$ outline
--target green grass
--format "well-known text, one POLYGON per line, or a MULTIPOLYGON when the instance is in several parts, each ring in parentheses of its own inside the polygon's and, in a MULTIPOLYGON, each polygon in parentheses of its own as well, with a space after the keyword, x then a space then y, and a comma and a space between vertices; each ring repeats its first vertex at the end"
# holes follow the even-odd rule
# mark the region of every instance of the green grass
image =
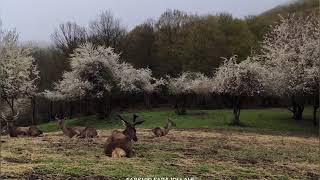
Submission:
MULTIPOLYGON (((226 129, 250 131, 274 131, 284 133, 318 134, 318 129, 313 127, 312 122, 312 108, 306 108, 304 114, 304 120, 300 121, 296 121, 291 118, 292 114, 287 109, 279 108, 269 108, 267 109, 241 109, 240 120, 243 125, 244 126, 238 127, 230 125, 232 121, 233 117, 232 111, 224 109, 218 110, 188 110, 186 115, 176 115, 174 111, 164 110, 158 110, 138 112, 137 113, 145 122, 138 127, 143 128, 153 128, 159 126, 164 126, 168 118, 170 118, 176 122, 178 128, 205 128, 226 129)), ((122 128, 122 124, 118 118, 113 117, 109 120, 100 120, 95 118, 95 115, 67 120, 67 124, 71 126, 90 126, 102 129, 122 128)), ((49 132, 58 131, 57 124, 56 122, 49 122, 51 123, 41 124, 40 127, 44 132, 49 132)), ((132 113, 123 113, 123 115, 126 119, 131 120, 132 113)))
POLYGON ((33 179, 78 179, 85 177, 89 179, 101 176, 114 179, 124 179, 128 177, 196 177, 200 179, 319 179, 320 175, 318 170, 320 160, 318 143, 319 141, 317 137, 287 135, 268 133, 263 134, 251 132, 247 133, 230 130, 210 130, 200 129, 172 130, 166 137, 154 138, 149 129, 138 129, 139 140, 133 144, 136 153, 135 157, 119 159, 107 157, 103 152, 103 145, 113 129, 100 130, 100 136, 92 140, 88 140, 64 137, 62 133, 46 133, 45 136, 36 138, 28 137, 11 138, 7 136, 1 136, 2 143, 1 148, 1 168, 0 179, 28 179, 27 174, 32 174, 33 179))

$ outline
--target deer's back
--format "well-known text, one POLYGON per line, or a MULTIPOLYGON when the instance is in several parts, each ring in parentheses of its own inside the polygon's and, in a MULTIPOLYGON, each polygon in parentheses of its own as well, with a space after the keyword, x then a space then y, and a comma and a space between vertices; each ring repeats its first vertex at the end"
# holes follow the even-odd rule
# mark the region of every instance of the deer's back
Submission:
POLYGON ((76 127, 72 127, 74 131, 78 134, 79 134, 85 130, 86 128, 87 127, 78 126, 74 126, 76 127))
POLYGON ((152 130, 155 136, 160 137, 165 135, 165 133, 163 129, 159 127, 157 127, 152 130))
POLYGON ((29 129, 29 135, 34 137, 42 135, 44 133, 36 126, 30 126, 29 129))
POLYGON ((78 133, 74 130, 73 129, 73 128, 68 127, 64 127, 62 130, 64 135, 69 136, 67 137, 71 138, 77 134, 78 133))
POLYGON ((80 133, 79 138, 93 138, 98 137, 98 133, 96 128, 86 127, 88 128, 86 128, 80 133))
POLYGON ((15 130, 16 134, 19 135, 28 135, 29 133, 29 127, 16 127, 15 130))

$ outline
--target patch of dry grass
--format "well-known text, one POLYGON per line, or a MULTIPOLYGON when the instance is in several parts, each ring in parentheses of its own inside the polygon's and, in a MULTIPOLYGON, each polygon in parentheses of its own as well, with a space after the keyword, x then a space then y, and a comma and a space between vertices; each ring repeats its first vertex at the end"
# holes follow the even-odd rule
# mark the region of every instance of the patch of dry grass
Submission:
POLYGON ((153 138, 150 129, 138 129, 139 142, 135 143, 136 156, 132 158, 114 159, 107 157, 103 154, 103 144, 112 130, 102 130, 99 138, 93 140, 71 139, 63 136, 61 132, 53 133, 47 133, 44 137, 32 138, 10 138, 2 135, 1 154, 1 179, 9 178, 36 177, 43 179, 64 179, 70 177, 103 177, 108 178, 133 177, 163 177, 192 176, 206 179, 239 177, 245 179, 268 179, 279 178, 288 179, 292 178, 297 179, 316 179, 320 177, 318 169, 320 160, 319 153, 319 140, 315 137, 307 137, 237 132, 222 130, 195 129, 191 130, 173 130, 165 137, 153 138))

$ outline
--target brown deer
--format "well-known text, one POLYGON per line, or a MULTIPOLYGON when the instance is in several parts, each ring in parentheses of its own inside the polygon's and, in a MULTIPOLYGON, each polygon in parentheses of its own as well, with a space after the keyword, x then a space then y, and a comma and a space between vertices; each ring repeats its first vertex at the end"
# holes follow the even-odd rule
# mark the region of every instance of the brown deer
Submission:
POLYGON ((40 136, 44 135, 43 134, 43 133, 38 127, 33 125, 34 126, 29 126, 29 136, 35 137, 40 136))
POLYGON ((143 123, 145 121, 139 121, 137 122, 135 121, 138 116, 134 114, 133 117, 133 122, 132 124, 123 119, 119 114, 118 116, 125 126, 125 130, 121 131, 117 130, 114 130, 111 135, 107 140, 104 146, 104 151, 107 156, 116 157, 131 157, 134 155, 134 151, 132 147, 132 140, 137 141, 138 139, 136 135, 136 131, 135 126, 143 123))
POLYGON ((85 138, 93 138, 98 137, 98 134, 96 129, 95 128, 87 127, 76 126, 74 127, 70 127, 66 125, 65 120, 67 119, 66 116, 64 118, 60 119, 56 117, 55 119, 58 121, 58 126, 63 132, 63 134, 70 138, 74 137, 85 138))
POLYGON ((98 137, 98 133, 96 128, 90 127, 85 127, 85 128, 82 132, 81 131, 79 135, 76 136, 79 138, 94 138, 98 137))
POLYGON ((156 137, 159 137, 167 135, 168 133, 172 128, 173 127, 177 126, 176 125, 172 120, 168 119, 166 126, 163 128, 157 127, 152 130, 152 131, 156 137))
POLYGON ((71 138, 78 134, 73 128, 69 127, 65 124, 66 117, 65 117, 61 119, 57 118, 57 116, 54 118, 56 119, 58 123, 58 127, 62 130, 63 134, 70 138, 71 138))
POLYGON ((9 119, 4 116, 3 113, 1 118, 7 122, 7 126, 10 138, 11 137, 26 136, 30 136, 35 137, 43 135, 43 133, 37 126, 21 127, 16 127, 14 123, 18 118, 19 113, 17 113, 17 114, 13 116, 9 119))

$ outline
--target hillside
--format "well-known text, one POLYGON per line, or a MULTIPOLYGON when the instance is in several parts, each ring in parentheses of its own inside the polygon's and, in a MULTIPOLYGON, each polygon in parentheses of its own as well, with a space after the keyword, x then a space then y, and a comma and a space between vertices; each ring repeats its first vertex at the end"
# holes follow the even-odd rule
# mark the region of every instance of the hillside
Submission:
POLYGON ((259 40, 261 40, 263 36, 269 29, 270 25, 278 21, 280 16, 286 16, 289 14, 304 15, 302 16, 308 15, 312 13, 316 13, 319 14, 319 1, 317 0, 298 0, 287 4, 281 5, 266 11, 262 13, 257 16, 248 16, 247 18, 247 22, 252 32, 256 35, 259 40))

